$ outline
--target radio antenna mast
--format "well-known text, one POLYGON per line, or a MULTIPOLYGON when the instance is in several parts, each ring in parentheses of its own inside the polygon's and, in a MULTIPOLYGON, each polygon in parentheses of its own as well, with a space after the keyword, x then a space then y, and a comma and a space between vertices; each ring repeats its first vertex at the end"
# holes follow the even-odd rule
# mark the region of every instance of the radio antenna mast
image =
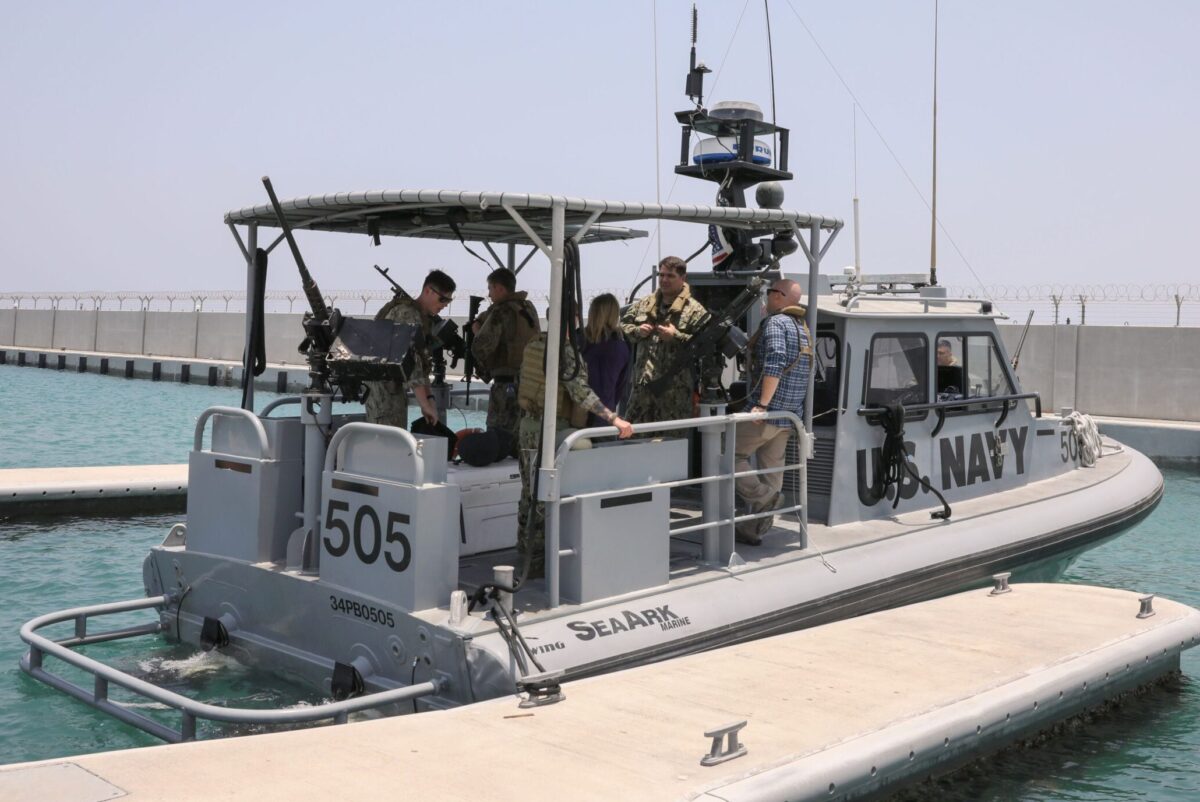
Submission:
POLYGON ((933 94, 932 181, 930 271, 930 280, 931 286, 937 286, 937 266, 936 235, 938 222, 937 213, 937 95, 938 26, 938 0, 934 0, 935 4, 934 52, 933 75, 933 94))

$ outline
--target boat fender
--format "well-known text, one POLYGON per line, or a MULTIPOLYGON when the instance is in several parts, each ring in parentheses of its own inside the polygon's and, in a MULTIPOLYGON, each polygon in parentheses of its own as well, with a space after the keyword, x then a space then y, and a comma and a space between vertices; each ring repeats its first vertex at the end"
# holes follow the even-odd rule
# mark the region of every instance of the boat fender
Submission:
POLYGON ((346 699, 363 695, 365 688, 363 678, 355 666, 339 662, 335 662, 333 674, 331 680, 331 691, 333 698, 337 701, 342 701, 346 699))
POLYGON ((200 643, 203 650, 207 652, 215 648, 219 650, 229 645, 229 637, 227 629, 222 621, 211 617, 205 617, 201 628, 200 643))

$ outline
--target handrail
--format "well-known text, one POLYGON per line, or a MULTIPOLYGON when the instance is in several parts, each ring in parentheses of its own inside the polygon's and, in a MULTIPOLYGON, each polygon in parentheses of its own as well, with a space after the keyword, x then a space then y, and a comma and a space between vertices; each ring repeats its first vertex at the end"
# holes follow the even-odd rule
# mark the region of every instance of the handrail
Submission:
POLYGON ((336 470, 338 456, 341 444, 348 436, 361 432, 372 435, 396 438, 411 450, 414 463, 414 480, 419 479, 423 481, 425 474, 424 461, 418 441, 411 433, 402 428, 362 422, 353 422, 340 427, 335 433, 328 444, 325 461, 324 470, 331 473, 336 470))
MULTIPOLYGON (((1020 400, 1037 399, 1037 405, 1038 417, 1041 417, 1041 408, 1040 393, 1036 392, 1025 393, 1000 396, 973 397, 909 405, 904 405, 905 412, 916 412, 997 403, 1006 403, 1020 400)), ((885 413, 887 407, 875 406, 873 407, 860 407, 857 411, 858 416, 867 416, 885 413)))
POLYGON ((979 314, 993 317, 1006 318, 1004 314, 996 311, 993 302, 987 299, 978 299, 922 296, 916 297, 897 297, 864 293, 852 296, 845 302, 844 311, 849 312, 854 310, 860 300, 913 303, 918 302, 922 303, 924 313, 929 313, 931 303, 944 307, 950 304, 978 304, 980 308, 979 314))
MULTIPOLYGON (((766 411, 758 413, 739 413, 636 424, 632 426, 634 434, 661 431, 672 431, 684 428, 708 429, 719 428, 726 432, 727 448, 731 454, 733 433, 737 424, 776 419, 787 420, 800 439, 800 459, 798 463, 773 469, 754 469, 744 472, 720 469, 718 474, 665 483, 656 483, 656 487, 719 483, 727 485, 730 494, 729 509, 733 510, 734 480, 743 476, 799 470, 801 477, 801 502, 782 511, 789 512, 803 509, 807 503, 806 480, 807 461, 804 438, 811 437, 799 416, 789 411, 766 411)), ((559 548, 559 521, 560 505, 571 502, 577 495, 593 497, 629 493, 631 488, 620 488, 561 496, 559 482, 548 482, 546 504, 546 580, 550 606, 559 604, 560 559, 575 552, 559 548)), ((715 519, 670 530, 668 536, 718 528, 778 514, 781 510, 769 510, 741 515, 718 515, 715 519)), ((560 470, 576 442, 584 437, 611 436, 617 432, 616 427, 604 426, 577 430, 568 435, 555 453, 554 471, 560 470)), ((802 525, 801 539, 804 544, 805 536, 802 525)), ((706 542, 706 554, 711 545, 706 542)))
POLYGON ((259 417, 264 418, 269 417, 270 413, 276 409, 285 405, 297 404, 301 404, 303 400, 301 396, 285 396, 276 399, 268 403, 259 413, 259 417))
POLYGON ((273 457, 266 431, 259 417, 249 410, 238 408, 222 406, 208 408, 202 412, 196 423, 195 429, 193 450, 198 451, 202 450, 204 430, 209 419, 216 414, 222 414, 243 417, 250 421, 259 441, 261 459, 272 459, 273 457))
MULTIPOLYGON (((112 614, 168 605, 175 598, 169 594, 131 600, 73 608, 39 616, 21 625, 20 636, 31 648, 20 660, 21 669, 33 677, 170 743, 194 739, 196 719, 242 724, 281 724, 306 722, 332 718, 343 724, 350 713, 414 699, 440 692, 444 681, 435 678, 426 682, 316 706, 273 710, 224 707, 197 701, 140 679, 70 649, 64 643, 96 642, 85 635, 87 617, 112 614), (178 710, 183 714, 182 726, 178 731, 110 701, 107 695, 109 683, 114 683, 134 693, 178 710), (49 654, 95 677, 94 689, 89 691, 42 667, 44 654, 49 654), (72 619, 76 622, 76 637, 57 642, 36 633, 39 628, 72 619)), ((143 627, 126 630, 126 637, 158 631, 143 627)))
MULTIPOLYGON (((694 427, 698 429, 708 426, 722 425, 732 420, 752 420, 766 418, 769 413, 739 413, 720 416, 709 416, 666 421, 661 421, 631 424, 635 434, 659 431, 668 431, 694 427)), ((560 445, 556 453, 555 466, 559 466, 563 457, 570 451, 575 442, 584 437, 611 436, 617 434, 616 426, 601 426, 575 430, 568 435, 560 445)), ((790 415, 795 419, 794 413, 776 413, 790 415)))

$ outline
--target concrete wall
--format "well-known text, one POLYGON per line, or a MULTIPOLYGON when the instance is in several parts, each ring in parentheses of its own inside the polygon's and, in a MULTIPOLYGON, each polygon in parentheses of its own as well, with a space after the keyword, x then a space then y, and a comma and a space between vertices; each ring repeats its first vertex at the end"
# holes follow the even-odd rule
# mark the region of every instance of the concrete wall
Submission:
MULTIPOLYGON (((1094 415, 1200 422, 1200 328, 1070 326, 1031 326, 1021 357, 1017 373, 1024 390, 1041 392, 1044 409, 1074 408, 1094 415)), ((1004 326, 1000 330, 1011 355, 1020 337, 1020 326, 1004 326)))
POLYGON ((19 309, 17 313, 15 336, 15 345, 24 345, 42 347, 49 347, 55 320, 53 310, 31 310, 19 309))
MULTIPOLYGON (((241 362, 245 332, 244 314, 239 313, 181 312, 90 310, 34 310, 0 309, 0 346, 21 346, 46 349, 209 359, 241 362)), ((301 314, 268 314, 264 326, 268 362, 301 366, 304 360, 296 348, 304 337, 301 314)))
POLYGON ((68 312, 61 309, 55 317, 52 347, 73 350, 94 350, 95 340, 97 333, 97 312, 92 310, 76 310, 68 312))
MULTIPOLYGON (((268 314, 264 323, 267 359, 269 363, 304 365, 304 358, 296 349, 304 337, 301 314, 268 314)), ((239 355, 241 352, 241 346, 239 341, 239 355)))
POLYGON ((196 349, 197 319, 198 313, 194 312, 179 313, 150 311, 146 313, 145 326, 144 351, 145 355, 176 356, 197 356, 196 349))
POLYGON ((144 326, 144 313, 140 311, 101 311, 97 335, 95 350, 104 353, 120 353, 141 354, 144 326))
POLYGON ((243 344, 245 336, 244 323, 244 315, 240 313, 202 313, 199 317, 199 324, 197 346, 197 357, 241 362, 243 354, 243 344))
MULTIPOLYGON (((1044 410, 1071 407, 1095 415, 1200 422, 1200 328, 1065 326, 1031 326, 1016 372, 1024 390, 1041 392, 1044 410)), ((241 313, 151 312, 100 311, 61 310, 0 309, 0 346, 19 346, 241 362, 244 336, 244 317, 241 313)), ((300 314, 268 314, 264 325, 269 363, 301 366, 304 362, 295 349, 303 337, 300 314)), ((999 330, 1011 355, 1020 337, 1022 326, 1005 324, 999 330)))

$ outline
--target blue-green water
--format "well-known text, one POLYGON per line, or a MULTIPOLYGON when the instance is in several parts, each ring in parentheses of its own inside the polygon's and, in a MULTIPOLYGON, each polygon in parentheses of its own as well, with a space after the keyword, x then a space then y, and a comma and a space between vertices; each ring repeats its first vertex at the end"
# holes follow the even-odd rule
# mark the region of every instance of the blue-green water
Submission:
MULTIPOLYGON (((21 624, 35 615, 68 606, 142 596, 141 560, 180 515, 113 519, 78 519, 0 523, 0 764, 151 744, 158 742, 22 675, 16 665, 24 649, 16 633, 21 624)), ((944 800, 1194 800, 1200 798, 1200 653, 1194 649, 1183 657, 1184 678, 1178 685, 1160 688, 1037 748, 1010 752, 949 783, 930 788, 925 798, 944 800)), ((184 462, 190 447, 195 419, 206 406, 239 403, 237 389, 185 386, 0 366, 0 467, 184 462)), ((1154 514, 1132 531, 1082 556, 1066 575, 1068 581, 1144 590, 1200 607, 1200 554, 1192 545, 1193 523, 1200 519, 1200 473, 1188 468, 1166 467, 1166 496, 1154 514)), ((177 650, 151 638, 91 647, 92 654, 204 698, 221 698, 238 707, 320 702, 302 688, 282 686, 220 657, 177 650)))

